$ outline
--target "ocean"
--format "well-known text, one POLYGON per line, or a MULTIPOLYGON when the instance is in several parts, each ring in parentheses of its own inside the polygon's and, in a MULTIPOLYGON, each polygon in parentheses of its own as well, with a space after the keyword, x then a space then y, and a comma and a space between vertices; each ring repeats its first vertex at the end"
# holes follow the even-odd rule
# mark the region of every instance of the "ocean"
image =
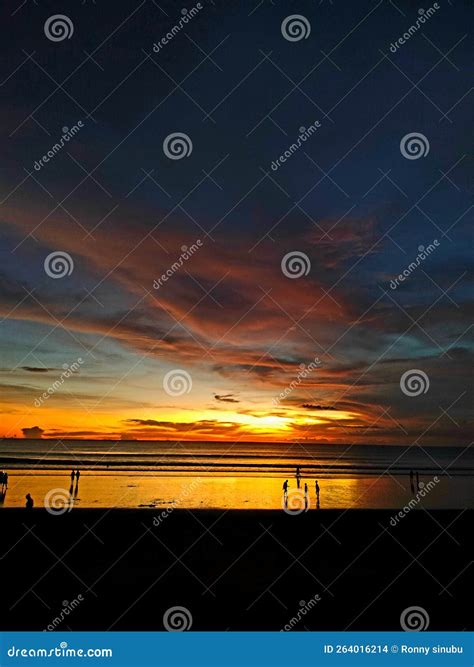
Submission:
POLYGON ((0 440, 0 467, 17 469, 22 468, 45 470, 80 468, 84 470, 102 471, 107 470, 199 474, 278 476, 292 473, 298 465, 304 474, 322 477, 359 476, 381 475, 385 473, 404 475, 414 470, 428 474, 443 474, 451 476, 474 475, 474 452, 472 448, 377 445, 325 445, 309 443, 262 443, 188 442, 60 440, 5 440, 0 440))

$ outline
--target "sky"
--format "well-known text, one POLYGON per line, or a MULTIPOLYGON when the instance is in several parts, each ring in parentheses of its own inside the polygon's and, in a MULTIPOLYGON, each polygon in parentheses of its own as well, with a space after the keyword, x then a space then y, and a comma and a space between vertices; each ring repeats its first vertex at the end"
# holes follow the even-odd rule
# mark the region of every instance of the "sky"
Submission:
POLYGON ((410 1, 205 2, 193 4, 119 0, 105 5, 88 0, 65 9, 58 2, 2 2, 0 236, 0 435, 15 437, 456 445, 471 444, 472 281, 472 91, 468 27, 473 13, 468 2, 449 0, 421 8, 410 1), (48 19, 61 12, 59 31, 48 33, 48 19), (74 135, 53 150, 72 127, 74 135))

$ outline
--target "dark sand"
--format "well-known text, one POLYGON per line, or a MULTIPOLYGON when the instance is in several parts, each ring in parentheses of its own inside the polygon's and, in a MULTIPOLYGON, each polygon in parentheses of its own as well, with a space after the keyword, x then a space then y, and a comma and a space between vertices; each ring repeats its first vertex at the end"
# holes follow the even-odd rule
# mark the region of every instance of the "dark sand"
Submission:
POLYGON ((467 540, 472 533, 472 511, 412 511, 394 527, 389 524, 393 512, 373 510, 325 511, 289 516, 282 511, 200 511, 175 510, 157 526, 152 525, 159 510, 79 510, 53 517, 42 508, 31 511, 4 508, 0 513, 2 571, 1 588, 1 629, 43 630, 59 616, 64 602, 85 598, 58 624, 57 630, 163 630, 163 612, 176 605, 187 607, 193 618, 193 630, 281 630, 317 594, 320 598, 294 626, 294 630, 400 630, 400 612, 413 605, 422 606, 430 616, 430 630, 471 630, 472 554, 467 540))

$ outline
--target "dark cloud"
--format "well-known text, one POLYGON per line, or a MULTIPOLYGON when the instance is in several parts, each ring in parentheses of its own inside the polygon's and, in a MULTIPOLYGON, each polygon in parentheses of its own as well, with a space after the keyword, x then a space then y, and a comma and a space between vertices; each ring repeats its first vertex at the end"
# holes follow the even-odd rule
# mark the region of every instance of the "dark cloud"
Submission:
POLYGON ((229 393, 231 394, 214 394, 214 398, 218 401, 229 403, 239 403, 240 401, 234 397, 234 394, 229 393))
POLYGON ((22 366, 21 369, 32 373, 45 373, 53 370, 55 369, 50 368, 38 367, 22 366))
POLYGON ((41 438, 44 431, 43 429, 37 426, 33 426, 35 427, 26 427, 21 429, 23 433, 24 438, 27 439, 37 439, 41 438))
POLYGON ((339 408, 331 406, 318 405, 309 403, 304 403, 301 407, 309 410, 328 411, 334 410, 339 410, 339 408))

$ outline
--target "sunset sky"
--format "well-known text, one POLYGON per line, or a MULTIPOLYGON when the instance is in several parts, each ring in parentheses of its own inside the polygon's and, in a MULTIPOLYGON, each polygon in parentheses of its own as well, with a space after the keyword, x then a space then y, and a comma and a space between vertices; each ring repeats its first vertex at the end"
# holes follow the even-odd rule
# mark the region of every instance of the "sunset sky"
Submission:
POLYGON ((329 2, 301 2, 296 9, 312 23, 309 38, 294 43, 283 38, 280 25, 289 12, 282 3, 205 3, 200 13, 156 55, 152 46, 181 19, 176 3, 120 2, 110 14, 91 2, 69 9, 75 32, 70 39, 56 43, 45 38, 43 23, 55 11, 32 4, 4 3, 1 19, 9 25, 1 66, 0 293, 0 434, 9 437, 287 441, 342 443, 468 444, 471 440, 472 296, 472 156, 468 155, 472 108, 469 52, 462 28, 472 15, 467 2, 443 3, 438 13, 394 55, 389 46, 418 19, 413 3, 363 2, 346 11, 329 2), (163 140, 174 131, 190 136, 193 148, 189 157, 172 161, 163 152, 163 140), (429 391, 413 398, 400 391, 400 377, 408 370, 421 369, 429 378, 429 391), (429 138, 430 153, 415 161, 401 155, 400 139, 415 131, 429 138), (67 252, 75 263, 71 274, 57 280, 48 276, 43 265, 49 253, 67 252), (310 259, 309 273, 295 280, 283 275, 282 257, 296 250, 310 259), (162 385, 167 372, 182 369, 193 379, 189 393, 169 396, 162 385), (85 126, 39 171, 33 165, 80 119, 85 126), (317 119, 322 126, 276 171, 270 165, 317 119), (389 284, 436 238, 440 246, 395 290, 389 284), (153 283, 199 238, 203 245, 157 290, 153 283), (39 406, 34 403, 80 357, 81 367, 39 406), (315 358, 320 363, 279 402, 278 397, 315 358))

